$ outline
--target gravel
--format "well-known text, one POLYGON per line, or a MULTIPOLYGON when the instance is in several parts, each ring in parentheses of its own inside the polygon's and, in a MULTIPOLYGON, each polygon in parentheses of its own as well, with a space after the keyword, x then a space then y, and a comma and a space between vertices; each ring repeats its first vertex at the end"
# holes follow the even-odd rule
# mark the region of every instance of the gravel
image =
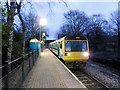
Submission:
POLYGON ((112 68, 99 63, 94 62, 93 63, 90 59, 87 64, 87 67, 85 69, 86 71, 97 79, 101 81, 103 83, 111 88, 120 88, 120 72, 119 72, 116 70, 112 68))

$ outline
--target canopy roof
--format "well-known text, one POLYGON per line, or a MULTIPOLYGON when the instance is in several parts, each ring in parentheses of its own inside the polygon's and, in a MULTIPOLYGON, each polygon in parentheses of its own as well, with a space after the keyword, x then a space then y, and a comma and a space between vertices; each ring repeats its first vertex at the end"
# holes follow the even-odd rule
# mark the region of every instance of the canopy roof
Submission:
POLYGON ((31 39, 30 42, 40 42, 36 39, 31 39))

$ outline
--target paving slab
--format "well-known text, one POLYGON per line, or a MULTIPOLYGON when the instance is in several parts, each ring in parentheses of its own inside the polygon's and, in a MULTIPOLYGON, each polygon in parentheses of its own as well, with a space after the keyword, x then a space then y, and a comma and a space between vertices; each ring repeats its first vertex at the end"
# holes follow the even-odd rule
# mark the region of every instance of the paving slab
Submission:
POLYGON ((49 49, 45 49, 41 54, 41 57, 39 56, 37 61, 35 63, 33 67, 26 78, 21 87, 22 88, 87 88, 67 70, 63 64, 61 64, 61 62, 54 56, 52 52, 49 51, 49 49))

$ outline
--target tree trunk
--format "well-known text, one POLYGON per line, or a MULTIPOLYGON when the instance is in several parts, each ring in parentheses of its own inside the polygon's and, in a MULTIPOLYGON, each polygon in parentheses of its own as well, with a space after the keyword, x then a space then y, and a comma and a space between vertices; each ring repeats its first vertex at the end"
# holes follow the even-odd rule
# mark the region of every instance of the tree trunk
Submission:
MULTIPOLYGON (((9 14, 7 19, 9 30, 9 40, 8 38, 9 44, 7 50, 8 50, 7 53, 7 57, 8 63, 11 62, 12 54, 12 49, 13 35, 13 24, 14 20, 15 6, 15 2, 10 2, 11 6, 9 12, 9 14)), ((8 72, 11 71, 11 65, 9 65, 9 69, 8 72)))
POLYGON ((98 51, 97 44, 96 42, 95 45, 95 51, 98 51))
POLYGON ((120 0, 118 3, 118 61, 120 58, 120 0))
POLYGON ((25 45, 26 37, 25 33, 26 31, 23 19, 20 12, 20 9, 21 5, 18 9, 19 18, 21 22, 22 26, 22 30, 24 35, 24 37, 23 41, 24 39, 23 44, 23 48, 22 46, 23 52, 23 56, 22 69, 22 78, 23 76, 22 80, 24 81, 24 74, 25 76, 24 71, 24 66, 25 54, 25 45))
POLYGON ((23 48, 22 46, 23 50, 23 56, 22 69, 22 76, 23 78, 22 78, 24 82, 24 75, 25 75, 24 72, 24 66, 25 54, 25 45, 26 37, 25 33, 26 31, 24 21, 22 17, 20 12, 21 6, 22 1, 21 3, 20 1, 20 4, 19 4, 17 9, 19 17, 20 20, 22 25, 22 30, 24 35, 23 48))
POLYGON ((23 56, 25 53, 25 39, 26 41, 25 35, 26 37, 25 33, 26 31, 24 21, 22 17, 20 11, 21 7, 21 3, 19 6, 18 4, 18 9, 17 9, 19 16, 19 18, 21 22, 22 26, 22 30, 24 34, 24 35, 23 48, 23 56))
POLYGON ((24 66, 25 54, 25 43, 26 39, 25 36, 25 32, 22 33, 24 33, 24 37, 23 46, 23 56, 22 69, 22 78, 23 76, 22 80, 24 81, 24 75, 25 77, 24 70, 24 66))
POLYGON ((13 36, 13 25, 14 21, 15 9, 16 9, 15 6, 15 2, 11 2, 10 0, 10 6, 9 6, 7 1, 7 10, 9 13, 7 17, 8 28, 9 32, 9 36, 8 40, 9 42, 7 50, 7 60, 9 60, 5 63, 7 63, 7 69, 6 70, 7 74, 8 74, 6 79, 6 81, 5 84, 6 82, 5 87, 7 88, 11 87, 9 85, 10 80, 9 82, 9 74, 8 73, 10 72, 11 72, 11 64, 8 64, 11 62, 12 54, 12 50, 13 36))
POLYGON ((118 61, 120 58, 120 30, 118 33, 118 61))
POLYGON ((23 55, 25 55, 25 44, 26 39, 25 35, 26 37, 25 32, 22 33, 24 33, 24 37, 23 46, 23 55))

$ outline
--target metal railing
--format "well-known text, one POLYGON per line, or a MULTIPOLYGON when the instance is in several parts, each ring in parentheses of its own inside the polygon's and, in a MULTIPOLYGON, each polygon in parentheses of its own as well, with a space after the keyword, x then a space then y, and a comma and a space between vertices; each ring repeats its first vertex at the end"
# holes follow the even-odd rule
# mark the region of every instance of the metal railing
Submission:
POLYGON ((19 88, 27 75, 33 66, 39 55, 39 50, 35 50, 37 51, 34 51, 22 56, 23 57, 20 57, 8 63, 7 61, 6 64, 4 66, 0 67, 0 69, 6 73, 7 74, 3 76, 0 80, 0 89, 7 88, 19 88), (17 66, 12 70, 10 72, 9 68, 11 67, 9 67, 10 65, 14 66, 12 65, 17 66), (21 64, 17 65, 15 64, 18 64, 18 62, 21 64))

